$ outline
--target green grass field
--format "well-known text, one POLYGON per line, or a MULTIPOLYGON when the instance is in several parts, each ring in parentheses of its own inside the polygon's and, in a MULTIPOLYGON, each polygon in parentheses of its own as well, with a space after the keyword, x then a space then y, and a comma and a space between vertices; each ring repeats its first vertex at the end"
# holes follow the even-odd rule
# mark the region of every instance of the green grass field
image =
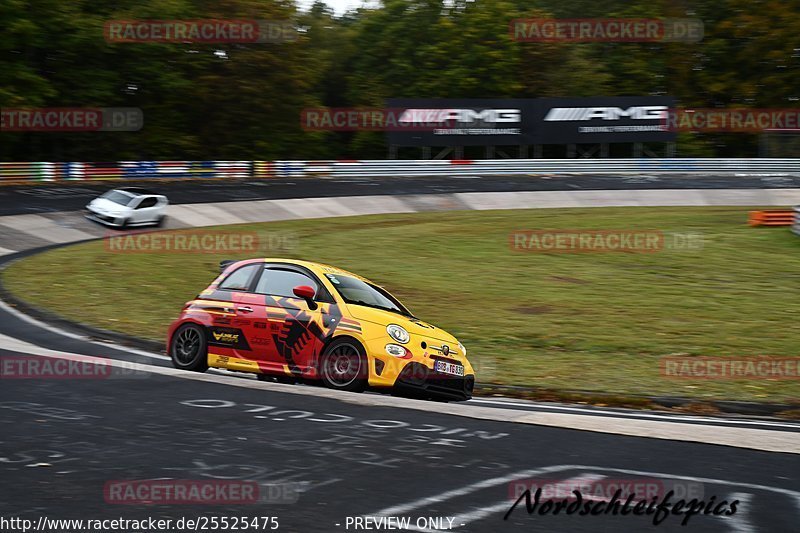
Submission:
MULTIPOLYGON (((478 381, 625 394, 666 394, 708 399, 787 402, 800 398, 799 380, 743 380, 733 381, 668 379, 660 374, 659 359, 672 355, 739 357, 800 355, 800 239, 785 228, 748 228, 745 208, 605 208, 586 210, 530 210, 432 213, 323 219, 228 227, 292 236, 298 245, 282 255, 333 264, 368 277, 395 293, 418 316, 455 334, 466 346, 478 372, 478 381), (702 249, 667 249, 651 254, 615 253, 549 254, 511 251, 508 233, 523 229, 560 229, 654 230, 702 235, 702 249)), ((111 254, 100 241, 43 253, 12 265, 3 274, 3 284, 18 297, 74 320, 159 341, 185 301, 191 299, 217 275, 219 260, 229 255, 193 254, 111 254)))

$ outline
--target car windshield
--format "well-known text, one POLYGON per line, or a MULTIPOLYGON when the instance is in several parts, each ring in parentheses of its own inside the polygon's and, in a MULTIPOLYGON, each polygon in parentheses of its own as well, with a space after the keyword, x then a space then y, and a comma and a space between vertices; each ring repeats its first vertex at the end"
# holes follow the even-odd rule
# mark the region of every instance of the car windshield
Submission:
POLYGON ((129 205, 134 198, 134 197, 128 194, 115 190, 110 190, 100 197, 106 199, 118 204, 125 206, 129 205))
POLYGON ((376 286, 351 276, 326 274, 327 279, 328 278, 345 301, 349 304, 361 305, 385 310, 413 318, 411 312, 392 296, 387 292, 376 286))

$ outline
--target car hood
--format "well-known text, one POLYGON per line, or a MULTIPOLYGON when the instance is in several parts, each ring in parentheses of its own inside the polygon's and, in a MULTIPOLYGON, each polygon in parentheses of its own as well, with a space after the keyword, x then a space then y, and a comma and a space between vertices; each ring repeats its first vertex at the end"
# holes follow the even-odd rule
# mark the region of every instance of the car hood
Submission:
POLYGON ((458 342, 454 336, 447 332, 435 326, 415 318, 411 318, 395 313, 374 308, 352 304, 348 304, 348 309, 353 317, 358 320, 373 323, 379 325, 386 326, 390 324, 396 324, 401 326, 407 330, 410 334, 429 338, 444 342, 455 346, 458 342))
POLYGON ((96 210, 104 212, 109 212, 120 213, 124 212, 128 210, 127 206, 123 206, 109 200, 105 198, 96 198, 90 202, 89 206, 96 210))

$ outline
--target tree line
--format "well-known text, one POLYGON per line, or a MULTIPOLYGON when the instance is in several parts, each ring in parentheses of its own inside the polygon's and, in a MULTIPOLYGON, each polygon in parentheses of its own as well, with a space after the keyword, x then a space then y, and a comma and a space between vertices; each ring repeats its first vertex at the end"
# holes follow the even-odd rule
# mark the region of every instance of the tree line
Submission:
MULTIPOLYGON (((387 146, 382 132, 304 131, 299 120, 303 109, 326 107, 382 107, 386 98, 511 98, 649 95, 672 95, 682 107, 794 108, 800 100, 800 1, 789 0, 384 0, 379 8, 355 10, 338 17, 322 2, 305 11, 299 11, 291 0, 117 0, 103 3, 90 0, 3 0, 0 15, 0 108, 78 107, 130 107, 142 109, 145 127, 136 132, 0 132, 0 157, 3 161, 182 160, 245 160, 360 158, 386 158, 387 146), (512 18, 692 18, 702 20, 705 34, 699 42, 517 42, 508 30, 512 18), (115 42, 106 38, 109 20, 193 20, 197 19, 233 19, 291 21, 297 36, 285 42, 195 43, 185 42, 115 42)), ((758 134, 681 134, 678 141, 678 156, 755 156, 758 149, 758 134)))

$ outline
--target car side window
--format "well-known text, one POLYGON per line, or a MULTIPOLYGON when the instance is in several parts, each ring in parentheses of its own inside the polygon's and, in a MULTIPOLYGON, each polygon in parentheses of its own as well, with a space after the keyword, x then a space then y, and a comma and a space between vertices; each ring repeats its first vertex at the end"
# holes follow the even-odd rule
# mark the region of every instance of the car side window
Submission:
POLYGON ((152 198, 146 198, 142 200, 136 209, 140 209, 147 208, 155 206, 157 202, 156 198, 150 197, 152 198))
POLYGON ((224 290, 245 291, 249 290, 251 279, 260 266, 258 263, 241 267, 229 275, 218 287, 219 290, 224 290))
POLYGON ((265 268, 257 285, 255 292, 261 294, 296 298, 293 292, 294 287, 304 285, 312 287, 318 293, 318 283, 306 275, 292 270, 279 268, 265 268))

